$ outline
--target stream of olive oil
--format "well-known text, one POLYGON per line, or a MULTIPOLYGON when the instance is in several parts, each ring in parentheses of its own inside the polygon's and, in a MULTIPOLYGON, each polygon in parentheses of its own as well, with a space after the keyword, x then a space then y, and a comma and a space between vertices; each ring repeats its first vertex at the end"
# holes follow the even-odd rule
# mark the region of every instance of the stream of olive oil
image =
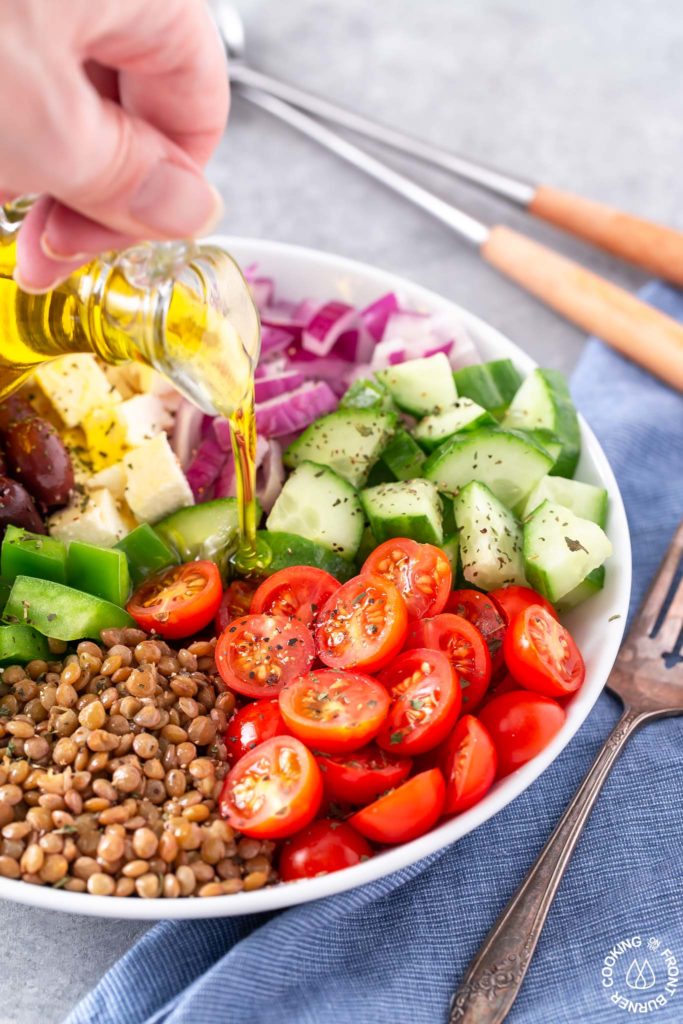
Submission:
POLYGON ((132 286, 122 271, 116 270, 107 278, 106 293, 81 286, 92 267, 84 267, 46 295, 29 295, 19 290, 12 276, 16 258, 16 237, 0 238, 0 401, 26 381, 36 366, 61 354, 90 351, 112 365, 134 360, 158 367, 187 394, 198 396, 229 420, 235 464, 240 537, 232 565, 241 575, 254 575, 264 563, 256 544, 256 434, 254 404, 254 364, 258 346, 244 344, 230 318, 211 305, 201 301, 195 291, 175 283, 163 326, 163 352, 149 351, 149 328, 139 290, 132 286), (117 313, 104 323, 104 307, 117 313))

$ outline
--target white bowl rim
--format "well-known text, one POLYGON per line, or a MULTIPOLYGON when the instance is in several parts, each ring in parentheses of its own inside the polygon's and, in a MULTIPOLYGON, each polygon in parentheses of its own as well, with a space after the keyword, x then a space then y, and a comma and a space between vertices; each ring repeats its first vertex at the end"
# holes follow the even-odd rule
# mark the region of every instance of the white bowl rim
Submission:
MULTIPOLYGON (((625 510, 616 480, 594 433, 580 416, 583 446, 610 496, 610 533, 618 535, 614 561, 620 568, 618 590, 594 681, 587 680, 571 707, 571 712, 559 733, 539 755, 499 783, 475 807, 443 823, 414 841, 394 847, 363 863, 332 874, 232 895, 174 900, 98 896, 33 885, 0 876, 0 898, 44 909, 100 917, 136 920, 196 919, 267 912, 327 897, 381 879, 452 844, 499 812, 533 783, 560 754, 587 717, 603 689, 621 642, 629 605, 631 582, 631 546, 625 510)), ((498 330, 454 302, 398 274, 331 253, 282 242, 232 236, 215 236, 207 240, 225 247, 242 264, 272 257, 310 263, 312 268, 352 274, 376 285, 378 296, 385 291, 409 292, 411 302, 430 308, 451 310, 474 334, 490 338, 503 356, 509 356, 527 373, 537 365, 525 352, 498 330)))

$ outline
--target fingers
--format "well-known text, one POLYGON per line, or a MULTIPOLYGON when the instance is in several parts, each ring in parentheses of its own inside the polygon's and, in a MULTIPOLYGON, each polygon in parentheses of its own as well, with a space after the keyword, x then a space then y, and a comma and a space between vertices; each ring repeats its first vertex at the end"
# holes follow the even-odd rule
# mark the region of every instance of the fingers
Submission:
POLYGON ((224 47, 204 0, 163 0, 162 7, 144 0, 128 3, 128 20, 123 32, 120 24, 111 26, 97 19, 96 36, 89 44, 89 54, 102 64, 119 70, 119 93, 121 103, 126 110, 155 127, 179 146, 202 167, 211 155, 225 128, 229 105, 229 87, 224 47))
POLYGON ((38 293, 49 289, 65 278, 85 262, 84 258, 76 258, 69 261, 55 261, 45 254, 41 245, 41 239, 54 202, 50 197, 42 197, 37 200, 24 219, 17 241, 17 261, 14 273, 14 279, 22 290, 32 293, 38 293))
MULTIPOLYGON (((68 36, 29 60, 29 75, 19 60, 23 88, 9 117, 9 147, 0 184, 16 194, 16 190, 46 193, 58 201, 41 203, 30 214, 18 255, 20 280, 30 291, 45 288, 103 249, 122 246, 135 239, 189 237, 209 232, 223 212, 220 197, 205 180, 202 169, 224 128, 228 106, 228 88, 224 54, 215 29, 202 0, 119 0, 116 5, 104 5, 93 20, 89 0, 70 0, 68 36)), ((18 19, 37 5, 31 0, 24 0, 18 19)), ((41 19, 54 15, 55 9, 41 6, 41 19)), ((13 59, 27 48, 8 47, 13 59)), ((53 36, 60 31, 55 20, 53 36)))

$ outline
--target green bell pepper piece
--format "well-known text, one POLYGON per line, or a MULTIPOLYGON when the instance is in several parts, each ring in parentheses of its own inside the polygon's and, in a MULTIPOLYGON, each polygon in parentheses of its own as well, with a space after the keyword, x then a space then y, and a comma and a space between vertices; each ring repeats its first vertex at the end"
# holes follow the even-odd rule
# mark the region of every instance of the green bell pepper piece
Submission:
POLYGON ((150 524, 144 523, 134 529, 115 545, 115 549, 121 550, 127 557, 131 579, 135 586, 151 575, 177 563, 178 559, 175 553, 166 542, 150 524))
POLYGON ((67 554, 65 545, 55 538, 30 532, 10 524, 6 530, 0 553, 0 572, 11 583, 19 574, 62 583, 66 583, 66 562, 67 554))
POLYGON ((115 548, 104 548, 82 542, 72 541, 69 546, 67 558, 67 579, 69 584, 77 589, 104 599, 120 606, 125 604, 129 596, 131 587, 129 570, 127 558, 124 552, 115 548))
POLYGON ((11 590, 13 581, 9 581, 0 575, 0 617, 5 606, 11 590))
POLYGON ((0 667, 5 667, 15 664, 25 664, 34 660, 49 661, 51 657, 46 638, 29 626, 21 624, 0 626, 0 667))
POLYGON ((136 627, 136 623, 125 610, 108 601, 52 581, 41 580, 19 575, 14 582, 3 615, 4 620, 11 623, 29 625, 45 636, 65 641, 71 641, 89 638, 99 640, 101 630, 108 628, 136 627))

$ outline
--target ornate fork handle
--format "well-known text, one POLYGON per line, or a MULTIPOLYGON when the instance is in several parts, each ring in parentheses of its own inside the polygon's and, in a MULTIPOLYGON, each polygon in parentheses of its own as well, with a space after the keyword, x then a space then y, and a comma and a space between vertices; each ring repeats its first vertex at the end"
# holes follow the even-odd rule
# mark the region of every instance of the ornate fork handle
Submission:
POLYGON ((614 763, 630 736, 648 719, 656 715, 626 708, 598 754, 593 764, 535 864, 492 928, 453 997, 448 1024, 502 1024, 516 999, 557 889, 600 791, 614 763))

